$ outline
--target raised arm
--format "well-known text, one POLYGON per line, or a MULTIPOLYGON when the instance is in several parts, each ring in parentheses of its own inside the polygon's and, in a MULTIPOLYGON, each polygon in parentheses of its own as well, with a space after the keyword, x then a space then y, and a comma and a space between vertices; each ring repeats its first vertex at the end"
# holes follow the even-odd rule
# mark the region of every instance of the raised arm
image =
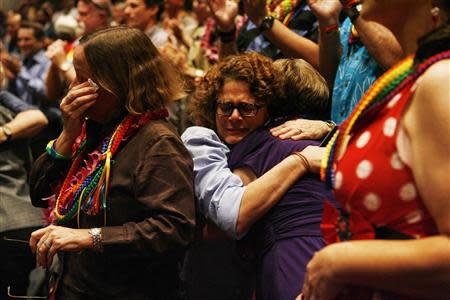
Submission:
POLYGON ((385 17, 386 18, 392 17, 385 13, 390 9, 388 8, 381 10, 379 9, 375 10, 372 6, 370 2, 366 2, 367 4, 363 5, 360 17, 356 18, 353 23, 359 35, 362 42, 369 53, 382 68, 388 69, 404 57, 404 51, 392 32, 387 27, 381 24, 386 23, 385 17))
POLYGON ((50 59, 51 63, 48 71, 46 75, 45 81, 47 96, 51 101, 56 101, 62 96, 64 87, 64 81, 69 85, 75 78, 75 71, 72 64, 67 61, 66 56, 64 52, 64 48, 67 44, 61 40, 57 40, 50 45, 49 46, 46 52, 46 56, 50 59))
POLYGON ((320 31, 319 32, 319 68, 320 72, 327 82, 330 88, 333 86, 336 73, 341 55, 341 45, 339 31, 328 29, 339 24, 339 14, 341 10, 341 5, 339 0, 308 0, 308 3, 312 11, 318 19, 320 31))
POLYGON ((238 3, 232 0, 208 0, 208 4, 212 14, 217 24, 219 32, 224 33, 229 36, 226 38, 220 38, 219 45, 219 57, 223 58, 229 55, 237 54, 238 52, 236 41, 235 21, 238 14, 238 3))
MULTIPOLYGON (((314 42, 297 34, 281 22, 279 20, 275 20, 271 28, 263 32, 264 36, 276 46, 286 57, 301 58, 308 62, 316 68, 319 66, 319 46, 314 42)), ((246 13, 252 22, 259 28, 264 18, 268 15, 265 1, 255 0, 244 0, 244 8, 246 13)))

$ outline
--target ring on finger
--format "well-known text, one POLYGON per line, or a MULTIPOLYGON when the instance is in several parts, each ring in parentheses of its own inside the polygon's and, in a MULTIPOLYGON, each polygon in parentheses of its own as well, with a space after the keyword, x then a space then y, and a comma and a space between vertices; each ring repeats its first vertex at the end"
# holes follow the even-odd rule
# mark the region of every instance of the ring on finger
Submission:
POLYGON ((48 249, 51 248, 51 245, 49 241, 47 240, 45 240, 44 244, 48 249))
POLYGON ((297 134, 301 134, 303 132, 300 128, 296 128, 296 131, 299 133, 297 134))

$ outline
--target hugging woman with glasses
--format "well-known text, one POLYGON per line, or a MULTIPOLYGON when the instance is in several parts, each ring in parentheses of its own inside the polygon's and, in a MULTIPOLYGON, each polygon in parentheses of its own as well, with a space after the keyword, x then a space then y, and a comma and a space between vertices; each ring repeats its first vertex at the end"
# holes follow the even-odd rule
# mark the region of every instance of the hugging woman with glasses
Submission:
MULTIPOLYGON (((257 270, 256 299, 293 299, 301 289, 306 266, 314 252, 325 246, 319 228, 324 200, 333 198, 325 189, 314 171, 318 171, 318 159, 322 150, 318 147, 307 147, 320 144, 311 140, 282 140, 272 136, 269 130, 273 120, 286 116, 304 116, 305 111, 297 111, 300 106, 294 102, 303 102, 315 107, 327 107, 328 93, 325 82, 317 72, 306 63, 298 65, 296 80, 301 76, 310 79, 310 83, 298 87, 298 98, 284 99, 282 91, 285 85, 284 78, 270 59, 254 52, 241 55, 229 57, 210 69, 196 91, 192 105, 194 118, 209 129, 202 127, 192 127, 187 129, 182 138, 194 158, 195 188, 201 213, 233 237, 239 239, 248 232, 256 238, 257 270), (230 169, 240 176, 233 175, 230 169)), ((295 61, 286 60, 281 64, 290 64, 295 61)))
POLYGON ((195 236, 195 209, 193 186, 192 162, 188 152, 167 117, 166 103, 183 95, 181 82, 174 67, 161 56, 149 38, 142 31, 125 27, 112 27, 83 37, 74 52, 75 82, 60 104, 64 119, 64 128, 58 139, 49 143, 46 153, 40 156, 34 165, 30 176, 32 201, 35 206, 49 208, 51 225, 32 233, 30 244, 40 266, 49 267, 56 252, 62 263, 62 273, 56 291, 56 299, 178 299, 178 267, 187 246, 195 236))

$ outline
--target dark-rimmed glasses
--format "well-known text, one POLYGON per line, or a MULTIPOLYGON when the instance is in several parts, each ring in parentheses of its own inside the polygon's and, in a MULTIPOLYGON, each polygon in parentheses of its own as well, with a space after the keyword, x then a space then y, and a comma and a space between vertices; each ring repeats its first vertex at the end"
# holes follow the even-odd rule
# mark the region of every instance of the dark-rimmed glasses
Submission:
POLYGON ((230 102, 218 102, 216 108, 216 114, 220 116, 224 116, 228 117, 232 115, 234 109, 237 109, 242 117, 254 117, 257 113, 259 109, 265 106, 264 104, 258 104, 242 103, 234 104, 230 102))

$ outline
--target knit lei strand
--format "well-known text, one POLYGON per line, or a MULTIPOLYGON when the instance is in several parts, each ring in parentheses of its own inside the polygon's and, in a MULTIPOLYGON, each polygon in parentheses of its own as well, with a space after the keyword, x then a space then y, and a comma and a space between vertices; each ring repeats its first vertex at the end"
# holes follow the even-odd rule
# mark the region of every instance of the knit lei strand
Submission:
MULTIPOLYGON (((77 216, 79 221, 80 210, 89 215, 96 215, 102 210, 106 213, 107 200, 109 179, 111 170, 111 160, 116 153, 120 145, 124 144, 138 129, 146 124, 151 120, 166 118, 169 114, 165 108, 162 108, 139 115, 128 115, 119 123, 111 134, 104 139, 100 147, 90 153, 86 154, 86 133, 85 126, 73 149, 73 162, 58 194, 55 206, 52 211, 49 217, 51 223, 63 223, 77 216)), ((104 215, 104 221, 106 224, 106 214, 104 215)))
POLYGON ((337 159, 340 155, 345 150, 347 142, 351 135, 355 125, 359 120, 363 120, 366 115, 376 110, 395 96, 406 86, 418 78, 432 65, 440 60, 450 58, 450 51, 446 51, 431 57, 421 64, 415 69, 413 65, 414 59, 414 55, 410 55, 380 77, 365 94, 348 118, 340 125, 338 130, 328 144, 326 148, 326 151, 321 163, 321 170, 320 172, 321 178, 329 188, 334 188, 334 170, 337 159))

